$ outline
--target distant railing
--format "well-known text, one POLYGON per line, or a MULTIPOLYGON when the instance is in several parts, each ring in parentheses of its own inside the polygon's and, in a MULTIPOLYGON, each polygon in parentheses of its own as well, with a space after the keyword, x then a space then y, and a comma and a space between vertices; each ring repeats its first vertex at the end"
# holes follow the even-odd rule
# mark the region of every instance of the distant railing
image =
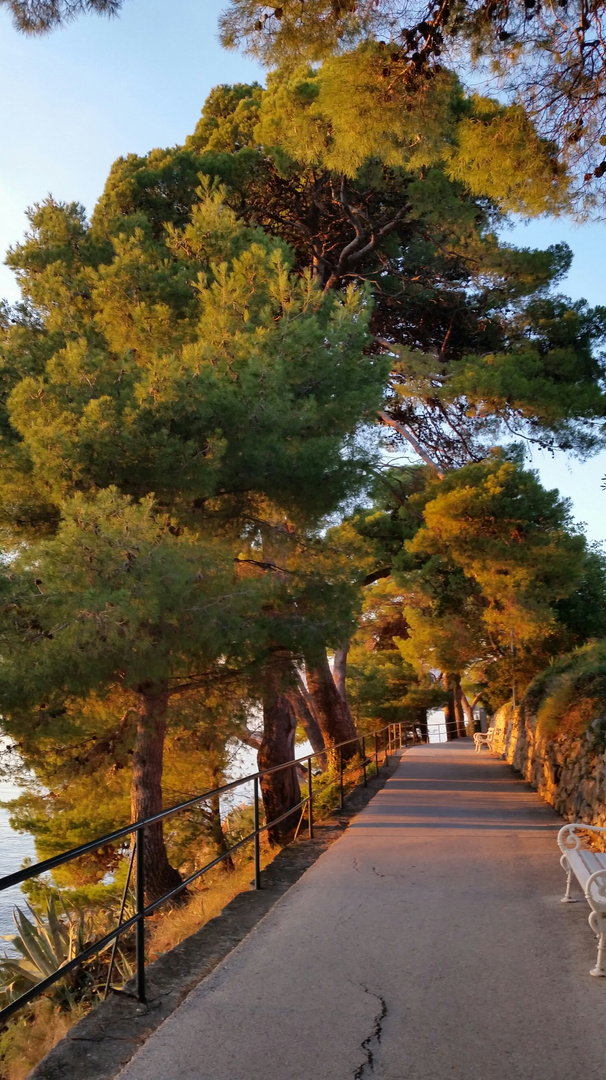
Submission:
POLYGON ((146 1003, 145 940, 145 918, 246 844, 252 841, 254 846, 254 889, 261 889, 260 834, 279 824, 300 809, 301 813, 298 830, 306 815, 308 836, 313 839, 313 800, 334 785, 338 785, 340 809, 344 806, 344 780, 346 775, 355 769, 361 772, 366 787, 368 767, 373 761, 378 772, 381 756, 384 764, 391 752, 402 749, 406 741, 416 741, 416 733, 413 725, 396 722, 368 735, 361 735, 321 751, 245 777, 204 793, 143 820, 131 824, 65 852, 0 878, 0 892, 57 868, 103 846, 112 844, 135 833, 122 900, 118 924, 115 928, 36 984, 0 1011, 0 1024, 40 995, 82 963, 113 945, 105 991, 106 996, 111 987, 111 978, 118 937, 135 927, 136 968, 136 994, 140 1002, 146 1003), (145 828, 214 797, 219 797, 249 783, 253 783, 253 831, 189 876, 152 903, 145 905, 145 828), (260 779, 288 768, 302 768, 306 773, 308 793, 301 801, 274 820, 260 824, 260 779), (314 787, 312 760, 329 754, 338 767, 336 776, 320 787, 314 787), (135 892, 136 914, 123 921, 133 864, 135 868, 135 892), (354 742, 359 749, 355 765, 345 765, 343 749, 354 742), (367 745, 370 740, 371 754, 367 757, 367 745))

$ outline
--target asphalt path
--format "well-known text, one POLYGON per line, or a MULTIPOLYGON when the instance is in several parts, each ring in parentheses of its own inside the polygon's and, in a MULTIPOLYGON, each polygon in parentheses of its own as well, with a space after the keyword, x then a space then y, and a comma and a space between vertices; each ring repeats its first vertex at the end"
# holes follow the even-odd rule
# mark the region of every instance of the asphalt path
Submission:
POLYGON ((587 924, 588 904, 561 905, 565 882, 555 838, 562 821, 507 765, 466 741, 418 747, 406 753, 396 773, 337 841, 301 878, 236 949, 186 999, 143 1046, 120 1075, 120 1080, 577 1080, 606 1079, 606 980, 589 976, 596 954, 595 938, 587 924))

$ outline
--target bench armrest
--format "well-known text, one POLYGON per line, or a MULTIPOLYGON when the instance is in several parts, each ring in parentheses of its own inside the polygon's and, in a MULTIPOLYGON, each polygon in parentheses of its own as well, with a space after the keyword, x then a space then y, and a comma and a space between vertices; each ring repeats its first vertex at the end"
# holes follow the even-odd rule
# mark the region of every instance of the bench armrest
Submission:
POLYGON ((585 895, 593 911, 600 913, 606 916, 606 868, 592 874, 588 880, 585 889, 585 895))
POLYGON ((576 850, 581 847, 581 839, 576 830, 583 830, 598 833, 606 833, 606 827, 590 825, 579 822, 574 822, 567 824, 561 828, 558 834, 557 841, 561 851, 565 854, 567 851, 576 850))

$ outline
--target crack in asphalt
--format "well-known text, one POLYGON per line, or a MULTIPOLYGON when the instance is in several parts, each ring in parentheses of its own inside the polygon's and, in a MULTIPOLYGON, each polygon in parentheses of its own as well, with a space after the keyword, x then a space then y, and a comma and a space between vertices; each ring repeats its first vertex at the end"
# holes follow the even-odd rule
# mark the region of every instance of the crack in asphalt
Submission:
POLYGON ((382 995, 369 990, 366 986, 360 984, 365 993, 376 998, 380 1003, 381 1007, 379 1012, 375 1015, 373 1029, 369 1035, 362 1041, 361 1048, 366 1056, 366 1060, 358 1067, 353 1075, 353 1080, 364 1080, 374 1074, 374 1053, 370 1046, 374 1043, 380 1045, 384 1021, 388 1013, 388 1007, 386 1002, 382 995))

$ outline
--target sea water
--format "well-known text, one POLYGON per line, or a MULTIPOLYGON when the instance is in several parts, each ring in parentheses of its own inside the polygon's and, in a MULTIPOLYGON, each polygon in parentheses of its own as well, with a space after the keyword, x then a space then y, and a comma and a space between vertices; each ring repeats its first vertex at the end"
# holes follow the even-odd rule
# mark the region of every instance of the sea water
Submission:
MULTIPOLYGON (((36 856, 33 838, 30 834, 17 833, 10 827, 8 810, 0 806, 0 877, 19 871, 26 856, 34 860, 36 856)), ((0 892, 0 936, 14 934, 16 930, 12 915, 14 907, 17 903, 21 908, 25 907, 25 899, 19 885, 0 892)), ((0 781, 0 802, 16 798, 22 792, 12 781, 0 781)), ((9 944, 0 942, 0 954, 9 944)))

